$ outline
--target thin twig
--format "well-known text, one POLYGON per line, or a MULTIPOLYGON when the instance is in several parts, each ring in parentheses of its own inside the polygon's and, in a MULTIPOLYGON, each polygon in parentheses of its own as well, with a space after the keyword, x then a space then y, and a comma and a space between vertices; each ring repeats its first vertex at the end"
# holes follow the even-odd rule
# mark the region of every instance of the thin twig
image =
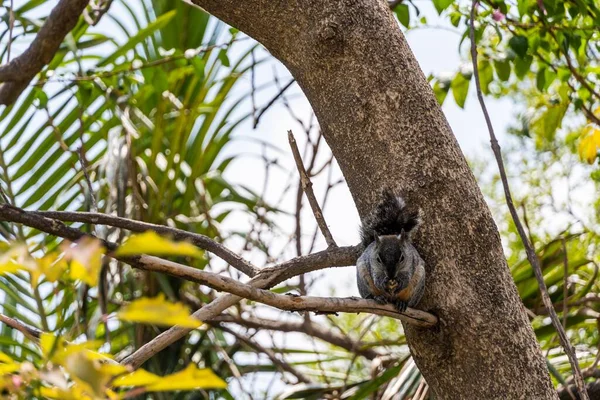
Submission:
POLYGON ((218 323, 213 324, 219 329, 232 335, 245 344, 257 352, 265 354, 272 362, 276 366, 280 368, 280 369, 293 375, 297 378, 298 382, 305 383, 311 383, 311 380, 291 365, 277 357, 277 355, 270 349, 264 347, 255 341, 240 334, 218 323))
POLYGON ((532 267, 539 286, 543 302, 550 316, 552 323, 558 334, 562 346, 569 359, 579 392, 582 400, 589 400, 589 399, 575 352, 562 326, 559 318, 555 311, 545 283, 539 259, 529 240, 519 217, 513 201, 502 157, 501 150, 494 132, 492 123, 484 101, 480 83, 479 73, 477 63, 477 47, 475 39, 475 30, 474 26, 475 10, 479 0, 473 0, 470 13, 469 32, 471 43, 471 53, 478 100, 485 118, 490 137, 491 145, 499 170, 506 200, 507 205, 520 237, 526 251, 527 257, 532 267))
POLYGON ((561 240, 562 245, 563 257, 564 270, 563 297, 563 307, 562 311, 563 315, 563 328, 566 329, 568 312, 568 256, 567 252, 566 241, 564 237, 561 240))
POLYGON ((22 333, 26 337, 34 342, 38 342, 43 332, 35 328, 29 326, 16 319, 7 316, 3 314, 0 314, 0 322, 5 324, 11 328, 16 330, 22 333))
POLYGON ((273 97, 261 110, 256 117, 253 127, 255 130, 258 125, 263 114, 282 96, 288 88, 290 88, 295 81, 295 79, 293 79, 281 89, 276 96, 273 97))
POLYGON ((299 332, 322 340, 326 342, 342 348, 350 352, 354 352, 359 355, 371 360, 381 356, 378 351, 366 346, 366 342, 356 341, 348 335, 336 332, 326 327, 311 321, 307 322, 304 320, 296 322, 292 321, 274 320, 256 317, 241 317, 229 315, 222 315, 213 320, 228 323, 233 323, 247 328, 251 328, 259 330, 269 330, 283 332, 299 332))
POLYGON ((13 39, 13 33, 15 20, 14 9, 14 0, 10 0, 9 11, 9 35, 7 47, 7 62, 10 62, 11 56, 11 51, 13 39))
POLYGON ((317 223, 327 243, 328 247, 338 247, 330 232, 326 222, 324 219, 321 209, 315 197, 312 187, 312 183, 305 169, 293 134, 290 129, 288 132, 288 138, 296 165, 299 172, 302 188, 307 197, 317 223))

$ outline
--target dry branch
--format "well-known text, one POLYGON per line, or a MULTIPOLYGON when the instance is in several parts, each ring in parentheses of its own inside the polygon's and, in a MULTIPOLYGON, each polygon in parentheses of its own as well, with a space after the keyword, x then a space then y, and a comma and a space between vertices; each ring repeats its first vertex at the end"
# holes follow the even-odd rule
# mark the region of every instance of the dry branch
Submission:
MULTIPOLYGON (((316 270, 333 266, 351 265, 355 262, 360 249, 356 247, 334 248, 307 256, 299 257, 269 268, 264 268, 247 284, 241 283, 231 278, 200 270, 173 262, 150 256, 144 256, 121 258, 115 257, 137 268, 150 271, 161 272, 199 283, 231 294, 223 296, 197 311, 194 316, 201 320, 210 320, 243 298, 257 301, 283 310, 294 311, 312 311, 320 313, 355 312, 367 312, 399 319, 423 327, 429 327, 437 324, 437 318, 431 314, 417 310, 407 309, 405 313, 399 315, 392 305, 380 305, 373 301, 356 298, 333 298, 281 295, 265 290, 294 276, 316 270)), ((9 205, 0 205, 0 219, 23 224, 37 229, 43 232, 72 240, 77 240, 84 236, 93 236, 67 226, 59 221, 48 218, 39 213, 25 211, 9 205)), ((143 362, 173 341, 190 331, 175 327, 160 335, 123 361, 137 368, 143 362)), ((135 221, 118 218, 110 221, 132 227, 135 221)), ((107 241, 102 241, 107 250, 115 250, 116 244, 107 241)), ((72 213, 74 217, 81 214, 89 217, 89 213, 72 213)))
POLYGON ((105 225, 116 227, 134 232, 142 232, 151 230, 163 235, 167 235, 178 241, 187 241, 201 248, 214 254, 228 263, 241 272, 251 277, 255 276, 259 270, 247 261, 224 246, 204 235, 194 233, 175 228, 143 222, 115 216, 100 213, 78 212, 48 211, 35 211, 36 214, 49 218, 66 222, 76 222, 105 225))
POLYGON ((273 363, 277 367, 284 371, 292 374, 297 378, 298 382, 305 383, 311 383, 311 380, 291 365, 277 357, 274 351, 264 347, 249 338, 234 331, 218 323, 213 323, 219 329, 232 335, 245 344, 257 352, 265 354, 273 363))
POLYGON ((254 317, 240 317, 228 315, 223 315, 213 319, 216 321, 236 324, 248 328, 263 330, 269 330, 283 332, 299 332, 322 340, 326 342, 340 347, 346 350, 354 352, 370 360, 374 359, 382 355, 374 349, 366 347, 366 343, 353 340, 350 336, 341 334, 333 330, 325 328, 320 325, 313 322, 300 321, 296 322, 292 321, 283 321, 254 317))
POLYGON ((331 233, 328 228, 321 209, 316 199, 312 187, 312 183, 305 168, 292 131, 288 131, 288 140, 292 150, 293 155, 300 177, 302 189, 306 195, 317 223, 327 243, 328 247, 338 247, 331 233))
MULTIPOLYGON (((283 295, 242 283, 232 278, 214 273, 204 271, 167 260, 151 256, 143 255, 135 258, 135 266, 140 269, 163 273, 199 283, 217 290, 233 294, 243 298, 256 301, 277 308, 288 311, 310 311, 318 313, 334 313, 342 312, 355 313, 366 312, 402 320, 408 323, 423 327, 431 327, 437 323, 437 319, 431 314, 409 308, 403 313, 398 313, 392 304, 381 305, 374 301, 356 297, 344 298, 319 297, 307 296, 283 295)), ((127 259, 117 258, 125 262, 132 261, 127 259)))
POLYGON ((0 314, 0 322, 6 324, 7 326, 20 332, 26 337, 34 342, 38 342, 43 332, 35 328, 29 326, 16 319, 7 316, 3 314, 0 314))
POLYGON ((25 52, 5 65, 0 66, 0 88, 0 104, 9 105, 13 103, 36 75, 50 62, 58 50, 65 37, 76 25, 80 16, 88 4, 88 0, 60 0, 58 4, 55 6, 29 47, 25 52))
POLYGON ((475 37, 474 18, 478 0, 473 0, 470 13, 469 30, 471 45, 471 52, 477 96, 486 122, 489 133, 491 145, 498 167, 507 205, 521 240, 525 248, 528 260, 531 265, 538 283, 543 303, 549 314, 552 324, 557 332, 561 344, 569 360, 580 396, 584 400, 589 400, 584 381, 575 352, 556 312, 546 286, 541 266, 540 261, 533 247, 521 222, 513 201, 504 164, 502 158, 501 149, 494 132, 493 126, 485 103, 481 89, 477 60, 477 47, 475 37))

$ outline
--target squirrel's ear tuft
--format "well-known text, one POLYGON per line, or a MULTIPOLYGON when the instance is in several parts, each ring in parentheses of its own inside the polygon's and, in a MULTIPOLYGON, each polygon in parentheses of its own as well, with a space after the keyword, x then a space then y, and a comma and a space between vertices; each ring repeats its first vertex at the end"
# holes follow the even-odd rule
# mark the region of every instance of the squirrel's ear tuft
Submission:
POLYGON ((379 245, 381 241, 379 236, 378 234, 374 232, 374 240, 377 246, 378 245, 379 245))
POLYGON ((402 241, 407 238, 407 234, 403 228, 400 233, 397 237, 399 241, 402 241))

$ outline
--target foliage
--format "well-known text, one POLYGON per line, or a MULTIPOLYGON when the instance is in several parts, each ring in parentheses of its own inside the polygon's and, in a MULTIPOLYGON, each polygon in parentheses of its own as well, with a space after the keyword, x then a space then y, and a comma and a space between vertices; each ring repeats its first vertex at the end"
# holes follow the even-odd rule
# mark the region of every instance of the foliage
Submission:
MULTIPOLYGON (((15 105, 0 110, 0 200, 23 208, 100 212, 178 227, 225 241, 229 235, 219 227, 237 209, 252 215, 261 211, 261 223, 269 223, 266 206, 256 194, 231 184, 222 176, 237 155, 227 149, 235 139, 234 129, 249 116, 238 108, 246 95, 233 89, 248 70, 262 60, 249 61, 254 45, 207 14, 178 0, 130 1, 118 0, 98 3, 97 7, 110 7, 95 27, 88 24, 96 15, 90 7, 53 59, 15 105), (183 33, 181 26, 194 27, 183 33)), ((98 242, 70 244, 30 229, 0 221, 2 275, 0 281, 3 314, 43 331, 79 340, 103 340, 112 354, 128 354, 161 332, 159 328, 128 324, 114 328, 103 319, 125 301, 142 307, 135 299, 165 295, 171 303, 158 302, 168 314, 190 291, 204 303, 213 298, 178 280, 158 274, 134 272, 129 266, 102 258, 98 242), (21 257, 21 269, 5 260, 21 257), (6 241, 23 243, 6 249, 6 241)), ((201 340, 182 342, 144 367, 159 375, 176 372, 203 354, 206 364, 223 376, 232 373, 217 362, 222 338, 204 335, 201 340)), ((6 63, 9 47, 13 57, 34 38, 54 3, 36 0, 14 1, 14 25, 12 45, 2 48, 0 59, 6 63)), ((167 240, 148 233, 126 241, 120 252, 173 255, 197 268, 205 268, 213 261, 187 242, 173 245, 167 240)), ((20 334, 2 324, 0 336, 0 348, 19 362, 36 352, 32 346, 20 347, 20 334)), ((79 228, 119 244, 130 235, 124 230, 77 223, 79 228)), ((2 41, 7 44, 10 33, 8 12, 1 15, 2 41)), ((160 326, 187 319, 162 318, 160 326)), ((143 320, 134 308, 132 320, 143 320)), ((153 398, 173 398, 158 393, 153 398)), ((176 312, 188 314, 185 308, 177 308, 176 312)))
MULTIPOLYGON (((9 354, 0 353, 1 389, 20 398, 93 399, 107 398, 114 399, 151 392, 209 389, 225 389, 228 385, 208 368, 200 369, 192 362, 184 370, 162 377, 140 369, 133 371, 115 361, 110 353, 96 352, 96 347, 102 345, 102 340, 92 340, 74 343, 48 332, 33 332, 29 330, 20 332, 24 337, 17 346, 12 346, 9 354)), ((55 292, 63 284, 62 291, 74 290, 77 280, 89 282, 97 278, 99 271, 85 267, 100 262, 101 255, 95 250, 99 247, 99 240, 85 238, 72 247, 66 248, 62 255, 46 256, 39 258, 31 256, 24 245, 18 244, 5 249, 0 274, 25 279, 29 278, 30 282, 51 283, 55 292), (72 280, 50 280, 46 273, 55 274, 47 265, 70 271, 72 280), (78 259, 72 256, 69 262, 69 253, 79 255, 78 259), (79 271, 76 277, 71 273, 74 269, 79 271)), ((120 321, 164 325, 179 325, 197 328, 200 322, 191 318, 184 305, 167 302, 162 295, 154 299, 141 298, 121 307, 115 315, 120 321)), ((180 248, 178 243, 171 243, 172 249, 180 248)))
MULTIPOLYGON (((478 65, 483 93, 497 98, 510 96, 527 105, 514 129, 515 134, 533 138, 539 150, 548 150, 554 146, 567 144, 565 138, 579 142, 579 152, 583 161, 592 164, 596 162, 600 148, 597 138, 600 133, 600 91, 598 87, 600 80, 600 31, 596 28, 600 23, 600 7, 597 1, 589 0, 574 2, 540 1, 518 0, 514 1, 484 1, 478 3, 475 35, 478 47, 478 65), (564 126, 564 135, 556 137, 564 126)), ((450 91, 459 107, 464 107, 472 80, 472 64, 468 59, 462 67, 452 75, 430 76, 434 91, 440 103, 445 101, 450 91)), ((471 2, 434 1, 435 8, 456 28, 461 37, 459 52, 469 57, 468 22, 470 16, 471 2)), ((412 29, 427 26, 427 20, 423 18, 410 24, 402 24, 412 29)), ((417 17, 420 9, 410 2, 417 17)))

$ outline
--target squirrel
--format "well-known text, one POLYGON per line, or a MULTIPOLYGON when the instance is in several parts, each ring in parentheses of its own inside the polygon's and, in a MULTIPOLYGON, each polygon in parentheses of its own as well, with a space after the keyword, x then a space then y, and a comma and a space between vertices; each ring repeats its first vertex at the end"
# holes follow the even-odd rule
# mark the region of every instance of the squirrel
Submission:
POLYGON ((364 221, 361 228, 361 237, 364 250, 357 262, 357 281, 360 294, 364 299, 373 299, 381 304, 390 303, 394 305, 399 312, 404 312, 407 307, 413 307, 418 304, 424 292, 425 276, 424 262, 417 251, 412 242, 412 235, 421 224, 420 209, 413 210, 408 208, 402 198, 398 196, 390 189, 386 187, 382 194, 382 199, 368 217, 364 221))

